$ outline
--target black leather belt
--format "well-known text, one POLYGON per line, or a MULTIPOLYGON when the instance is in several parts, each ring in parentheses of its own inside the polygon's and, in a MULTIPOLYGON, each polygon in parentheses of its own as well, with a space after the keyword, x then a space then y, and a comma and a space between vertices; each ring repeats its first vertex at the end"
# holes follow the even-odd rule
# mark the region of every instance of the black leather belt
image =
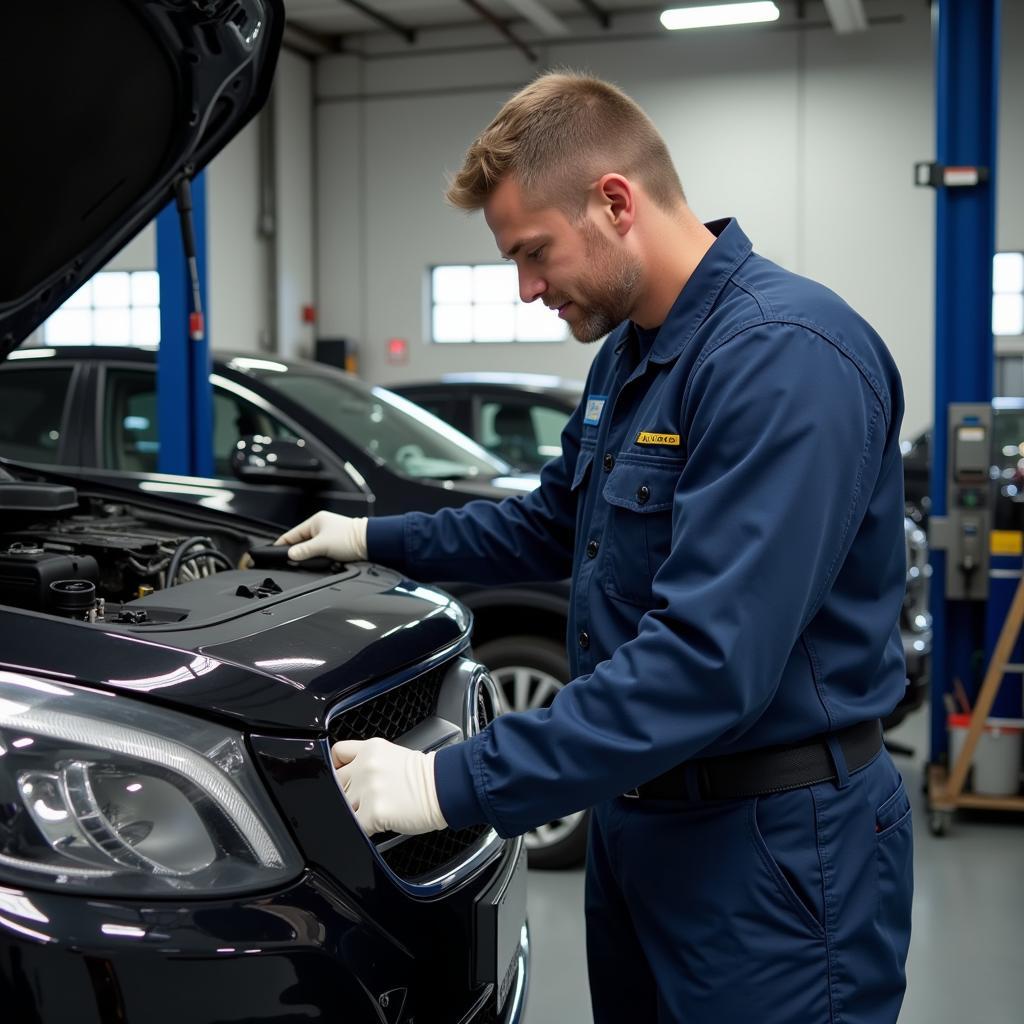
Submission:
POLYGON ((848 774, 866 766, 882 748, 882 732, 880 720, 870 720, 824 736, 820 736, 802 743, 686 762, 622 795, 630 798, 647 799, 688 799, 718 800, 741 799, 799 788, 838 779, 835 764, 829 748, 829 739, 834 740, 842 751, 848 774))

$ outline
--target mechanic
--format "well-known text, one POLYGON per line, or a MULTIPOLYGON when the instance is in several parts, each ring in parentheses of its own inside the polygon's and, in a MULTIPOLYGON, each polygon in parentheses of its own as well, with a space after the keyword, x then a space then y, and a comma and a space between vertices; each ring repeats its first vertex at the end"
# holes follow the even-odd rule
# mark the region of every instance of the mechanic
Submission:
POLYGON ((594 1020, 782 1024, 896 1022, 905 986, 912 888, 910 807, 900 776, 882 745, 879 719, 893 709, 906 686, 898 618, 905 587, 899 374, 879 335, 834 293, 757 255, 735 219, 702 224, 689 208, 664 141, 636 103, 606 82, 573 73, 550 73, 512 97, 470 148, 447 199, 462 210, 482 210, 503 257, 516 263, 523 302, 540 299, 561 316, 581 343, 607 339, 594 360, 584 398, 562 435, 563 453, 544 468, 538 489, 526 496, 427 513, 356 520, 321 512, 280 537, 296 560, 324 554, 340 560, 373 559, 416 577, 493 583, 573 577, 569 644, 573 679, 546 709, 506 714, 474 738, 426 755, 378 739, 334 745, 338 781, 364 830, 413 833, 488 822, 504 837, 593 806, 586 881, 587 951, 594 1020))

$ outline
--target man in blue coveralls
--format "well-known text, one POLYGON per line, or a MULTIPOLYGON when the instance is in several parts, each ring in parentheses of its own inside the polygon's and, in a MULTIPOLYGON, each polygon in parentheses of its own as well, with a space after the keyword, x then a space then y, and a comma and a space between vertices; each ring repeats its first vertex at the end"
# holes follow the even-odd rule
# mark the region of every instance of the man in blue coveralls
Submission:
POLYGON ((516 263, 523 301, 543 300, 587 344, 609 335, 594 360, 583 401, 562 433, 563 454, 544 467, 539 488, 527 496, 428 513, 355 520, 322 512, 284 534, 292 558, 374 559, 419 578, 498 582, 573 577, 569 642, 573 679, 546 709, 504 715, 479 735, 433 754, 407 750, 379 739, 334 746, 339 781, 364 830, 414 832, 488 822, 504 837, 593 806, 586 889, 587 947, 594 1020, 739 1024, 879 1024, 896 1021, 905 986, 912 884, 910 807, 899 774, 882 746, 879 722, 896 704, 906 686, 898 620, 905 583, 900 426, 903 404, 899 374, 879 335, 835 294, 758 256, 734 219, 702 224, 689 208, 663 139, 636 104, 608 83, 576 74, 547 74, 513 96, 471 147, 447 197, 460 209, 482 210, 503 257, 516 263))

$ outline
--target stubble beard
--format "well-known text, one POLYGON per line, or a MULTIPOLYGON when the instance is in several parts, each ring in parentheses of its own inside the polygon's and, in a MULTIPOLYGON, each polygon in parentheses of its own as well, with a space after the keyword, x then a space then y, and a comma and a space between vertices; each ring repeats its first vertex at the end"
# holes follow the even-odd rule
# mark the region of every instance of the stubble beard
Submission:
POLYGON ((575 289, 583 299, 583 303, 576 303, 579 314, 577 319, 569 324, 570 331, 576 340, 586 344, 595 342, 604 337, 629 317, 638 297, 642 276, 642 266, 634 256, 617 250, 592 224, 585 222, 583 228, 586 255, 591 267, 586 277, 581 278, 575 289))

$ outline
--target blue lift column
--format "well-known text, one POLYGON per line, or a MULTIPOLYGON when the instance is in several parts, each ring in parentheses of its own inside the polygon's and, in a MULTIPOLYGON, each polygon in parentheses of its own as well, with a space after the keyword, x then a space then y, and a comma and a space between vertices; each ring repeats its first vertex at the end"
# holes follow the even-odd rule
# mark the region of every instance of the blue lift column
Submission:
POLYGON ((157 217, 157 268, 159 273, 161 338, 157 364, 157 399, 159 430, 158 468, 161 473, 213 477, 211 363, 203 309, 206 296, 206 212, 205 175, 201 173, 190 181, 179 182, 176 202, 169 204, 157 217))
MULTIPOLYGON (((999 67, 999 0, 934 0, 937 101, 937 164, 933 167, 937 198, 936 329, 934 419, 931 478, 932 516, 947 516, 948 405, 953 402, 992 403, 994 358, 991 329, 992 261, 995 248, 995 180, 999 67), (975 184, 970 181, 970 168, 982 169, 975 184)), ((945 694, 951 691, 954 677, 969 685, 982 671, 985 646, 985 602, 946 599, 946 550, 933 550, 931 595, 933 626, 931 713, 931 760, 936 763, 947 750, 945 694)))

